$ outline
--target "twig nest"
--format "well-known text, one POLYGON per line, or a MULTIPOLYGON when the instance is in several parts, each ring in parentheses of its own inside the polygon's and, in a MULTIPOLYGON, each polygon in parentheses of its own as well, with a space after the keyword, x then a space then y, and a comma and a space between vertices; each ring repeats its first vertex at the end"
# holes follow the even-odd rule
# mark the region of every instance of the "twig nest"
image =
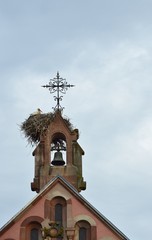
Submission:
MULTIPOLYGON (((40 141, 40 137, 44 135, 50 124, 54 119, 55 115, 55 113, 53 113, 49 112, 51 113, 39 114, 32 114, 21 124, 20 128, 23 133, 27 139, 28 143, 32 144, 36 144, 40 141)), ((67 118, 63 118, 70 130, 74 129, 73 128, 72 124, 71 124, 69 119, 67 118)))

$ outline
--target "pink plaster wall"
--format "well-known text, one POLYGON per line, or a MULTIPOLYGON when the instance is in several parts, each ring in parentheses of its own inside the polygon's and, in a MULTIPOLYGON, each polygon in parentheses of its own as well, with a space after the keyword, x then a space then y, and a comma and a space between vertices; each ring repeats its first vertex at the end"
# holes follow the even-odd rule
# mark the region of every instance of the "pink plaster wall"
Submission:
POLYGON ((33 205, 30 205, 26 212, 22 211, 24 212, 17 218, 15 218, 15 223, 0 237, 0 240, 4 240, 6 238, 12 238, 16 240, 20 240, 20 227, 23 221, 27 218, 33 216, 38 216, 44 218, 44 203, 45 197, 42 197, 37 203, 33 205))
MULTIPOLYGON (((111 237, 115 240, 120 240, 121 238, 116 234, 100 219, 81 202, 69 191, 59 182, 51 189, 48 188, 48 190, 43 197, 42 195, 39 200, 30 205, 29 206, 28 208, 19 215, 15 218, 15 222, 13 226, 8 229, 0 238, 0 240, 4 240, 7 238, 12 238, 16 240, 21 240, 19 237, 20 231, 20 227, 23 221, 27 218, 33 216, 38 216, 44 218, 44 203, 46 198, 49 200, 56 196, 62 196, 67 200, 71 199, 72 205, 72 218, 75 219, 81 218, 82 215, 85 215, 86 218, 90 219, 97 228, 97 240, 99 240, 103 238, 104 237, 111 237)), ((74 220, 73 223, 75 224, 74 220)))
POLYGON ((95 214, 94 215, 91 211, 90 212, 88 208, 76 199, 77 198, 72 197, 72 205, 73 217, 79 216, 80 215, 84 215, 88 216, 95 221, 97 229, 97 239, 99 239, 105 237, 112 237, 117 240, 123 239, 119 237, 106 225, 106 224, 97 218, 95 214))

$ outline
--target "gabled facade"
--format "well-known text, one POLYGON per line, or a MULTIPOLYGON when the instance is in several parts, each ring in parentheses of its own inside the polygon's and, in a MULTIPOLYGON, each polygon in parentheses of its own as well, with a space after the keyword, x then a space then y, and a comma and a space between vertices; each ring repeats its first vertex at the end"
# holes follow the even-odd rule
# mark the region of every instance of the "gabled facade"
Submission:
MULTIPOLYGON (((128 238, 90 204, 80 195, 80 191, 86 189, 86 183, 83 178, 82 169, 82 156, 85 154, 78 142, 79 134, 78 129, 73 129, 68 120, 62 117, 61 111, 58 109, 52 114, 43 114, 39 111, 36 115, 30 115, 28 121, 34 123, 32 126, 32 137, 38 141, 38 144, 33 153, 35 160, 35 172, 33 180, 31 184, 31 190, 37 192, 37 196, 26 206, 7 223, 1 228, 0 236, 0 240, 61 240, 59 239, 68 240, 128 240, 128 238), (34 128, 36 134, 33 136, 34 128)), ((60 80, 59 75, 57 75, 57 79, 60 80)), ((28 122, 24 123, 26 127, 28 122)))
POLYGON ((43 239, 55 239, 84 240, 127 240, 128 238, 121 232, 109 221, 81 196, 78 192, 67 180, 60 176, 57 176, 51 180, 28 205, 24 208, 1 229, 0 238, 2 240, 29 240, 42 239, 42 238, 41 233, 43 228, 45 235, 45 230, 49 232, 47 237, 43 239), (52 225, 58 221, 61 224, 62 228, 52 225), (55 235, 58 231, 61 235, 57 236, 55 235))

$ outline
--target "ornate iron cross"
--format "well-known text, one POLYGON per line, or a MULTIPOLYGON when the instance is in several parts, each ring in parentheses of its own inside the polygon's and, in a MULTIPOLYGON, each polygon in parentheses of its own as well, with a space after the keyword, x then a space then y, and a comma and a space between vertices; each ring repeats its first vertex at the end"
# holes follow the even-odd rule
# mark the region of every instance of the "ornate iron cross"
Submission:
POLYGON ((50 78, 49 84, 41 86, 49 89, 50 93, 55 93, 56 91, 57 95, 58 96, 54 96, 54 100, 58 102, 57 103, 55 107, 52 108, 56 111, 57 110, 63 111, 61 110, 65 109, 60 105, 60 101, 62 101, 63 96, 60 96, 60 93, 65 94, 68 89, 68 88, 73 87, 75 86, 73 85, 71 85, 66 82, 66 79, 61 78, 59 74, 59 72, 57 72, 57 74, 55 78, 51 79, 50 78))

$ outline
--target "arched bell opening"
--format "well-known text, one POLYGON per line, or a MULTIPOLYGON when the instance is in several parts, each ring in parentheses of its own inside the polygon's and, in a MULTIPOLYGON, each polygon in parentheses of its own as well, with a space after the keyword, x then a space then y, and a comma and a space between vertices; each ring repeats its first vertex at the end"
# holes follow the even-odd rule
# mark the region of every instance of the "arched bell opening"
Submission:
POLYGON ((66 139, 64 135, 65 134, 60 133, 56 133, 53 137, 52 139, 51 146, 51 165, 56 166, 64 166, 66 163, 66 149, 67 151, 66 144, 66 139))

